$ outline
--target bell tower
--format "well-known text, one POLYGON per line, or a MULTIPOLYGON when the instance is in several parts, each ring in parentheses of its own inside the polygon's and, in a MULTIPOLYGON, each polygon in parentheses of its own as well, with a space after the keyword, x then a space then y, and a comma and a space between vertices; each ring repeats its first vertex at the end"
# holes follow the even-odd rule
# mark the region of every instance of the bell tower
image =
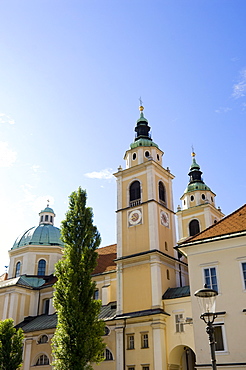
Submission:
POLYGON ((150 127, 143 113, 144 107, 140 105, 140 117, 137 121, 135 129, 136 134, 135 139, 125 154, 126 169, 118 168, 118 172, 114 174, 117 180, 117 240, 118 296, 117 302, 118 306, 118 314, 162 307, 161 299, 163 293, 167 288, 176 286, 176 252, 173 248, 175 244, 175 216, 173 208, 172 181, 174 177, 168 167, 164 168, 162 164, 164 153, 152 139, 150 133, 150 127))
POLYGON ((218 221, 224 216, 220 208, 215 206, 215 199, 216 195, 205 183, 202 178, 202 172, 196 160, 196 155, 193 150, 192 155, 192 162, 189 173, 190 181, 181 198, 181 207, 178 205, 177 214, 178 220, 179 242, 187 238, 187 237, 195 235, 218 221))

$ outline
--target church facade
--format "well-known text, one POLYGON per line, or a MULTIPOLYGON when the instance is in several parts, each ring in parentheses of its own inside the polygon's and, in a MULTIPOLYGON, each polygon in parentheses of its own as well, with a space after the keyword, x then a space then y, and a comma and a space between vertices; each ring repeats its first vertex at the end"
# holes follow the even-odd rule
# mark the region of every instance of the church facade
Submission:
MULTIPOLYGON (((221 298, 222 294, 218 286, 221 314, 218 322, 216 355, 221 369, 246 368, 245 334, 240 335, 240 345, 237 350, 234 344, 226 339, 226 332, 234 334, 233 330, 225 329, 228 320, 230 329, 234 319, 245 323, 246 265, 245 248, 246 216, 243 211, 232 220, 229 215, 226 219, 220 209, 215 207, 215 193, 203 182, 201 169, 193 152, 188 185, 181 198, 181 204, 176 213, 173 205, 172 182, 174 177, 168 168, 163 167, 163 152, 150 136, 150 126, 143 113, 144 108, 140 105, 140 117, 137 121, 135 129, 136 135, 134 141, 125 153, 126 169, 119 167, 115 175, 117 183, 117 244, 98 249, 98 264, 92 277, 98 283, 94 298, 103 301, 100 316, 105 322, 105 360, 94 368, 101 370, 191 370, 197 366, 205 369, 210 367, 209 349, 204 326, 199 317, 198 308, 193 293, 205 283, 212 285, 215 276, 222 283, 224 275, 228 275, 231 258, 239 262, 233 268, 233 277, 239 276, 241 288, 239 301, 241 305, 232 311, 229 307, 233 304, 221 298), (179 234, 179 243, 177 248, 176 233, 176 214, 179 234), (218 267, 222 259, 223 267, 218 278, 218 267), (219 236, 221 242, 217 248, 219 236), (227 241, 233 238, 233 243, 227 241)), ((17 239, 10 251, 10 262, 8 276, 3 276, 0 282, 0 319, 12 317, 16 325, 23 328, 25 335, 23 351, 23 369, 52 369, 51 341, 56 325, 56 315, 52 304, 54 277, 54 265, 62 256, 63 245, 60 239, 60 230, 54 226, 54 211, 48 206, 40 212, 39 226, 27 231, 17 239)), ((234 304, 237 300, 237 290, 234 289, 234 304)))

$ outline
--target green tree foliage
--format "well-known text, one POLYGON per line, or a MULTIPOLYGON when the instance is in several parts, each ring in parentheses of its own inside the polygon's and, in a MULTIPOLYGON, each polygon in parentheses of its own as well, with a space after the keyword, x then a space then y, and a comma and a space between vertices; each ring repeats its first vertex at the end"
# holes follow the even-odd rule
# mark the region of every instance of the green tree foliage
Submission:
POLYGON ((22 354, 23 340, 24 338, 22 329, 16 329, 13 325, 13 319, 7 319, 0 322, 0 370, 15 370, 21 367, 22 359, 22 354))
POLYGON ((96 227, 93 224, 93 216, 92 209, 86 206, 86 192, 80 188, 77 192, 73 192, 70 196, 69 208, 65 219, 62 223, 61 231, 62 239, 64 243, 64 258, 59 261, 56 265, 56 275, 58 280, 55 286, 54 303, 58 316, 58 325, 53 340, 54 370, 77 370, 92 369, 90 364, 94 362, 98 363, 103 360, 102 354, 105 347, 102 338, 104 331, 104 323, 97 319, 100 311, 101 302, 93 299, 96 286, 92 280, 91 275, 97 264, 97 254, 96 249, 99 247, 101 239, 96 227))

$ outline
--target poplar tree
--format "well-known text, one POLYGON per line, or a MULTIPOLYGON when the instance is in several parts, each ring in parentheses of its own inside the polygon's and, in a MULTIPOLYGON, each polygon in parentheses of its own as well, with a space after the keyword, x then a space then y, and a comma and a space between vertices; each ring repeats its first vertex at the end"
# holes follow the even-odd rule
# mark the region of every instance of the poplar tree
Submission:
POLYGON ((100 244, 100 235, 97 229, 93 224, 93 216, 92 209, 86 206, 86 192, 80 188, 70 195, 69 207, 64 221, 62 221, 61 233, 64 246, 64 256, 56 265, 55 275, 58 279, 55 285, 54 304, 58 317, 58 324, 53 339, 53 351, 54 361, 53 365, 55 370, 77 370, 92 369, 91 363, 98 363, 103 360, 103 351, 105 347, 102 338, 104 334, 104 323, 98 319, 101 306, 101 302, 93 299, 96 286, 92 280, 91 275, 97 264, 97 253, 96 251, 100 244))
POLYGON ((13 319, 7 319, 0 322, 0 370, 15 370, 21 367, 22 359, 22 355, 23 341, 24 337, 22 328, 17 330, 14 326, 14 322, 13 319))

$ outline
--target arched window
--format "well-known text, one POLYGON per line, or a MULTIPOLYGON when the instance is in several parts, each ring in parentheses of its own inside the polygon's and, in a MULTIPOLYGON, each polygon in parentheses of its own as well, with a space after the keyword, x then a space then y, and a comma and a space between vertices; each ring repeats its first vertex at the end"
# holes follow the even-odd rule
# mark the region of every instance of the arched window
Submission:
POLYGON ((113 360, 113 356, 110 350, 106 348, 105 351, 104 355, 105 357, 105 361, 112 361, 113 360))
POLYGON ((42 354, 42 356, 41 354, 36 362, 35 366, 49 365, 49 358, 44 354, 42 354))
POLYGON ((160 181, 159 184, 159 200, 164 203, 166 203, 166 193, 164 184, 160 181))
POLYGON ((198 220, 192 220, 189 224, 189 232, 190 236, 193 236, 199 233, 200 231, 200 226, 198 220))
POLYGON ((15 273, 15 277, 19 277, 20 275, 20 271, 21 263, 19 262, 16 263, 15 273))
POLYGON ((40 261, 39 259, 38 266, 38 271, 37 275, 40 276, 46 275, 45 274, 46 266, 46 261, 42 259, 40 261))
POLYGON ((140 184, 140 182, 136 180, 136 181, 133 182, 130 186, 130 193, 129 191, 130 197, 130 202, 136 202, 138 199, 140 202, 141 197, 140 184))
POLYGON ((47 343, 48 341, 48 336, 47 335, 43 335, 39 338, 38 343, 39 344, 47 343))

